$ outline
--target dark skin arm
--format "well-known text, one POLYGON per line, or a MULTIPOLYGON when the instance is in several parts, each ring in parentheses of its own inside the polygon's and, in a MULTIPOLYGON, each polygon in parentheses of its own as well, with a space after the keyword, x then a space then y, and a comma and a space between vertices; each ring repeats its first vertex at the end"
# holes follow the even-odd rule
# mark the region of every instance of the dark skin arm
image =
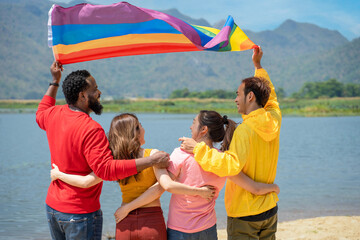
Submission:
MULTIPOLYGON (((61 79, 61 72, 63 71, 63 67, 61 63, 57 61, 54 61, 51 66, 50 69, 53 81, 51 82, 59 84, 61 79)), ((56 99, 57 92, 59 87, 58 86, 50 85, 45 95, 49 96, 55 99, 56 99)))
POLYGON ((155 166, 159 168, 167 168, 169 163, 168 164, 169 158, 169 154, 165 152, 161 151, 159 151, 155 153, 148 157, 135 159, 137 171, 140 172, 140 171, 149 167, 155 166))

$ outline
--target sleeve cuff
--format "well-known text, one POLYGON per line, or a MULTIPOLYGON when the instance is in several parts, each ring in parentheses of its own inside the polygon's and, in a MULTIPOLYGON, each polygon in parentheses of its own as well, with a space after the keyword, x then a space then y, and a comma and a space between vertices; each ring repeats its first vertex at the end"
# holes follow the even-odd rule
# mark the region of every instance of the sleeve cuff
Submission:
POLYGON ((55 98, 52 97, 47 95, 44 95, 43 99, 41 100, 44 101, 51 103, 49 104, 55 105, 56 101, 55 98))

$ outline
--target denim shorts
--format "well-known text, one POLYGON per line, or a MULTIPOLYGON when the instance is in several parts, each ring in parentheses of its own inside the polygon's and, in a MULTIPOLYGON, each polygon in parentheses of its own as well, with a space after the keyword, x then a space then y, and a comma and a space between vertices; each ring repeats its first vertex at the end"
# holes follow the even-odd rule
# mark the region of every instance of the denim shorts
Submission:
POLYGON ((168 228, 167 231, 168 240, 217 240, 217 234, 216 223, 214 226, 199 232, 191 233, 187 233, 175 230, 168 228))
POLYGON ((83 214, 75 214, 63 213, 56 210, 47 205, 46 204, 46 209, 48 222, 52 239, 60 240, 65 239, 89 239, 101 240, 102 234, 102 226, 103 220, 101 208, 97 211, 91 213, 83 214))

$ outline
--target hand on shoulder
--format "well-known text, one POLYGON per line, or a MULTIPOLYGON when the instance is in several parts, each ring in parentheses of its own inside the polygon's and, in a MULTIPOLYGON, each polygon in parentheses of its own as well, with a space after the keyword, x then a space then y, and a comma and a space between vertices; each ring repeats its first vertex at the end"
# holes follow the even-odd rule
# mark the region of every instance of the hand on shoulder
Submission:
POLYGON ((197 143, 194 139, 185 137, 181 137, 183 138, 179 138, 179 142, 180 140, 181 142, 180 148, 185 151, 189 153, 193 153, 193 151, 197 143))
POLYGON ((150 155, 153 159, 155 164, 154 165, 159 168, 167 168, 169 164, 169 154, 163 151, 159 151, 159 150, 150 155))
POLYGON ((152 149, 150 153, 150 157, 151 156, 156 153, 160 151, 157 149, 152 149))

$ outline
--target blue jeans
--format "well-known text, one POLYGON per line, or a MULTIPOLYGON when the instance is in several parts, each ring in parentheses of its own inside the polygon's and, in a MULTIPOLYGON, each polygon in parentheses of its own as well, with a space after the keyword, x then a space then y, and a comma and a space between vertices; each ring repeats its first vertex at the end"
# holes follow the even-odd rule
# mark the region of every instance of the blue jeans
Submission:
POLYGON ((168 228, 167 230, 167 234, 168 240, 217 240, 217 234, 216 223, 214 226, 199 232, 191 233, 187 233, 175 230, 168 228))
POLYGON ((52 208, 46 205, 46 209, 48 222, 52 239, 60 240, 71 239, 88 239, 101 240, 102 232, 102 224, 103 220, 101 208, 97 211, 91 213, 85 214, 72 214, 59 212, 52 208))

